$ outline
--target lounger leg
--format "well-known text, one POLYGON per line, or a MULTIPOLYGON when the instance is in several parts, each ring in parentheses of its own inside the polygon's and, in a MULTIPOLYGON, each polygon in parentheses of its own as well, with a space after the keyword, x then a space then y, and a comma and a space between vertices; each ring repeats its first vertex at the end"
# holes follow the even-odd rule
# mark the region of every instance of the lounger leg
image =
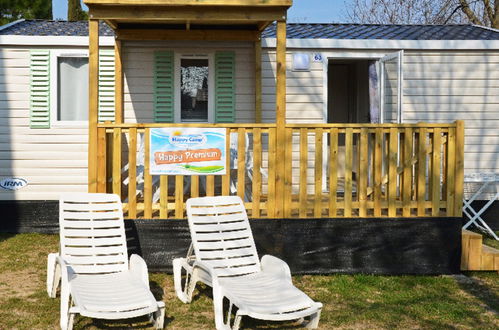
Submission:
POLYGON ((155 312, 155 328, 158 329, 163 329, 164 325, 165 307, 165 305, 163 304, 158 304, 158 311, 155 312))
POLYGON ((186 293, 187 301, 189 304, 192 300, 192 297, 197 283, 198 281, 198 271, 197 269, 193 269, 192 274, 191 273, 189 277, 186 281, 186 293))
POLYGON ((230 320, 230 318, 227 323, 224 323, 223 300, 224 297, 218 284, 216 281, 213 281, 213 301, 214 307, 215 321, 216 329, 219 330, 229 330, 230 328, 229 324, 230 320))
POLYGON ((318 311, 310 316, 310 320, 306 326, 307 327, 305 328, 314 329, 318 328, 321 312, 320 308, 318 311))
POLYGON ((234 323, 232 327, 233 330, 237 330, 239 329, 242 317, 242 316, 237 313, 236 312, 235 320, 234 318, 234 323))
POLYGON ((60 316, 60 325, 62 330, 67 330, 70 324, 70 315, 69 311, 70 307, 69 305, 70 301, 70 296, 68 290, 63 286, 61 289, 61 295, 60 316))
POLYGON ((71 312, 69 313, 68 328, 66 329, 71 330, 72 330, 74 323, 75 313, 71 313, 71 312))
POLYGON ((47 292, 50 298, 56 298, 57 289, 59 285, 61 278, 61 272, 60 265, 56 262, 57 253, 49 253, 47 260, 47 292))
POLYGON ((192 299, 192 295, 197 281, 197 278, 194 270, 190 274, 187 263, 186 259, 182 258, 178 258, 173 260, 173 264, 174 280, 175 290, 178 297, 182 302, 186 303, 190 303, 192 299), (182 286, 182 269, 186 269, 186 278, 185 283, 183 288, 182 286))

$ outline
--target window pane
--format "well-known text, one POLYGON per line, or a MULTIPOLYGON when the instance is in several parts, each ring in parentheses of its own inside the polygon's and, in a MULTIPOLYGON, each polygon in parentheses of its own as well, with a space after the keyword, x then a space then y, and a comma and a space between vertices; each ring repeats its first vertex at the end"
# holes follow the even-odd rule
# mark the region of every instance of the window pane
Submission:
POLYGON ((57 120, 64 121, 88 121, 88 58, 84 57, 58 57, 58 109, 57 120))
POLYGON ((181 59, 181 121, 197 121, 204 122, 208 121, 208 59, 181 59))

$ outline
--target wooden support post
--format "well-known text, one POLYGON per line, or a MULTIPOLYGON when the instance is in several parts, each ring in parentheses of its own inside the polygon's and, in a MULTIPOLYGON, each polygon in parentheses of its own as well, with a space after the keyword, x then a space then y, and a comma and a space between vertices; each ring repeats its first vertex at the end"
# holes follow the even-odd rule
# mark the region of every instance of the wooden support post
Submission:
POLYGON ((115 123, 121 124, 124 120, 124 79, 122 65, 123 64, 122 59, 122 42, 116 39, 115 42, 115 49, 114 47, 115 53, 115 123))
POLYGON ((464 128, 464 121, 458 120, 456 123, 456 140, 455 163, 456 161, 455 170, 455 199, 454 208, 455 206, 454 216, 458 217, 462 216, 462 211, 464 187, 464 148, 465 144, 464 135, 465 135, 464 128))
POLYGON ((285 158, 285 136, 286 110, 286 21, 277 21, 277 36, 276 59, 277 68, 276 69, 276 114, 277 138, 277 145, 276 156, 277 162, 275 178, 276 182, 276 212, 275 216, 278 218, 283 216, 284 204, 285 178, 284 176, 286 163, 291 161, 291 159, 287 160, 285 158))
POLYGON ((88 116, 89 120, 88 147, 88 192, 97 192, 97 148, 98 144, 97 137, 98 107, 98 96, 99 54, 99 21, 91 19, 89 22, 89 112, 88 116))
POLYGON ((261 37, 260 35, 255 43, 255 102, 255 123, 262 123, 262 68, 261 53, 262 49, 261 44, 261 37))

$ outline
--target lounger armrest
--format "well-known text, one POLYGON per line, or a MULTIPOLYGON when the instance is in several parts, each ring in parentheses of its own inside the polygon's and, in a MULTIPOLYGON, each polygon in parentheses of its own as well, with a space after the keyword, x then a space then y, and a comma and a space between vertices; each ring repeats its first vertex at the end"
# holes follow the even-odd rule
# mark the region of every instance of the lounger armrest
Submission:
POLYGON ((143 258, 136 254, 132 254, 129 261, 129 269, 131 274, 145 284, 148 289, 149 287, 149 283, 148 270, 147 265, 143 259, 143 258))
POLYGON ((264 255, 261 259, 262 272, 274 274, 280 277, 284 278, 290 282, 291 282, 291 272, 288 264, 284 261, 276 257, 269 255, 264 255))

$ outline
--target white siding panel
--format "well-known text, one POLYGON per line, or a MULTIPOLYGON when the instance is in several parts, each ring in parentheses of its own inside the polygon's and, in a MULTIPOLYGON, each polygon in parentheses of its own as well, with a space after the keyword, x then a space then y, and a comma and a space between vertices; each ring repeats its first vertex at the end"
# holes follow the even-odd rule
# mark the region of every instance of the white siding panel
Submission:
MULTIPOLYGON (((323 89, 323 68, 322 63, 311 62, 310 71, 292 71, 292 58, 293 50, 289 48, 286 58, 287 63, 286 78, 286 88, 287 92, 286 103, 286 113, 287 121, 291 123, 321 123, 324 119, 324 110, 323 104, 324 100, 323 89)), ((275 62, 276 58, 275 51, 264 49, 262 53, 262 117, 265 122, 271 122, 275 120, 276 64, 275 62)))
MULTIPOLYGON (((23 49, 4 47, 0 51, 0 179, 8 177, 20 177, 28 181, 28 186, 14 192, 0 189, 0 199, 4 200, 21 199, 39 199, 43 200, 58 199, 62 192, 83 192, 87 190, 87 148, 88 138, 86 125, 74 126, 54 126, 49 129, 29 129, 30 65, 30 49, 23 49)), ((57 82, 52 76, 52 83, 57 82)))
POLYGON ((405 53, 404 62, 404 122, 450 122, 460 119, 465 121, 465 172, 488 171, 499 172, 499 95, 499 51, 481 52, 422 52, 413 51, 405 53))

